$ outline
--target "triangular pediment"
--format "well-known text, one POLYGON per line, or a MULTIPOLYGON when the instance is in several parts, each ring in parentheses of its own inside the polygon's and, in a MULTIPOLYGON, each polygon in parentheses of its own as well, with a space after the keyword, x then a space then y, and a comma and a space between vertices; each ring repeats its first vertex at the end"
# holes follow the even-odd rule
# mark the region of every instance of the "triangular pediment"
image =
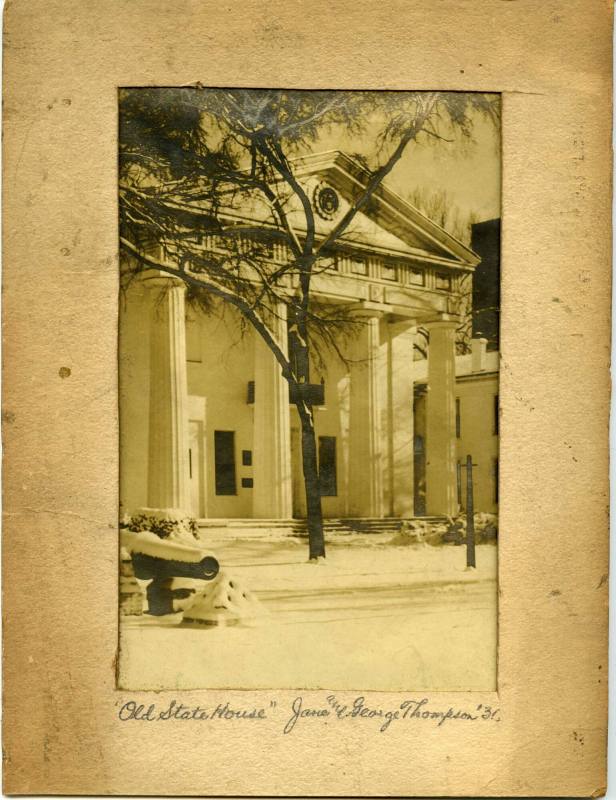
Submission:
MULTIPOLYGON (((357 212, 352 222, 336 242, 337 247, 351 248, 391 258, 409 259, 414 262, 446 266, 462 269, 473 269, 481 260, 473 251, 394 192, 383 181, 375 191, 369 202, 357 212)), ((363 193, 371 175, 356 161, 341 151, 330 151, 291 159, 293 172, 309 199, 314 215, 316 241, 325 239, 363 193), (319 191, 328 190, 334 199, 331 213, 325 213, 319 202, 319 191)), ((267 228, 272 226, 272 209, 264 197, 257 193, 249 197, 229 189, 230 202, 220 210, 221 216, 231 221, 252 221, 267 228)), ((282 202, 289 225, 299 237, 306 235, 306 216, 298 195, 286 186, 282 202)), ((201 200, 196 206, 202 214, 205 206, 201 200)), ((280 186, 285 189, 285 182, 280 178, 280 186)))
MULTIPOLYGON (((479 262, 479 257, 470 249, 394 192, 383 182, 366 208, 359 211, 341 240, 358 247, 363 247, 390 255, 440 262, 464 268, 473 267, 479 262)), ((294 170, 310 197, 315 211, 315 227, 318 236, 325 236, 334 227, 365 188, 370 176, 358 163, 340 151, 332 151, 295 159, 293 163, 294 170), (335 213, 324 217, 318 213, 317 193, 324 187, 331 187, 337 194, 337 207, 335 213)))

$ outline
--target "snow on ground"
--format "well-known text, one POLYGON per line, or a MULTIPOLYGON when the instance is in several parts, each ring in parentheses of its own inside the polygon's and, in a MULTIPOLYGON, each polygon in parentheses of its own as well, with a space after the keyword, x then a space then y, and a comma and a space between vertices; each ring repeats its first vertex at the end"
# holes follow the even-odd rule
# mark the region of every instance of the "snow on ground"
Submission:
POLYGON ((313 688, 397 691, 408 690, 496 690, 497 548, 492 545, 477 546, 477 569, 465 569, 465 546, 390 546, 391 534, 334 535, 327 543, 327 559, 308 563, 308 541, 272 531, 255 534, 209 530, 201 532, 205 547, 216 555, 224 569, 252 590, 268 612, 259 625, 195 628, 182 625, 181 615, 126 617, 120 621, 120 687, 127 689, 252 688, 313 688))

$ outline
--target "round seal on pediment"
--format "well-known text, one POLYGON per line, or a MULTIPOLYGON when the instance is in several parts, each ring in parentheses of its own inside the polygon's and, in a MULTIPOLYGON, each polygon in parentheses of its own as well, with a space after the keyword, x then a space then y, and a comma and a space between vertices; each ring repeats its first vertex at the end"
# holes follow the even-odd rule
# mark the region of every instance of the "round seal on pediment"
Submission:
POLYGON ((319 216, 326 220, 333 219, 339 208, 339 198, 337 192, 331 187, 325 184, 321 183, 316 186, 314 191, 313 202, 315 209, 319 216))

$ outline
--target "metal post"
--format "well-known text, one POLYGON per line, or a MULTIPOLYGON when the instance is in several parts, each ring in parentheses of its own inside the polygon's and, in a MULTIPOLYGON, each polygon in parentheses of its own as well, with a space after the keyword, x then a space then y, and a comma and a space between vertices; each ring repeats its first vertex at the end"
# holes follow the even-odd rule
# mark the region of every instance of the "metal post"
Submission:
POLYGON ((471 455, 467 455, 466 459, 467 481, 466 512, 466 517, 467 523, 466 530, 467 562, 467 567, 471 567, 475 568, 476 564, 475 559, 475 540, 474 519, 473 496, 473 486, 472 469, 473 465, 471 455))

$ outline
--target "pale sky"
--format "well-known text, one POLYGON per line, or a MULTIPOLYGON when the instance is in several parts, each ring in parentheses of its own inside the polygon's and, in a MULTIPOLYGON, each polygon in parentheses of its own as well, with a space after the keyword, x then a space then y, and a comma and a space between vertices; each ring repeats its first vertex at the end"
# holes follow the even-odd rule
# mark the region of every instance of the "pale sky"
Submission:
MULTIPOLYGON (((453 142, 444 142, 422 136, 419 143, 411 143, 386 180, 387 185, 406 200, 417 187, 429 193, 446 191, 449 201, 457 206, 463 219, 473 213, 477 222, 500 217, 501 165, 500 130, 476 112, 470 116, 473 121, 473 131, 470 139, 464 139, 458 132, 453 142)), ((381 112, 376 111, 365 122, 363 135, 349 134, 346 128, 338 125, 323 129, 318 140, 310 145, 310 152, 341 150, 349 154, 358 153, 367 157, 372 165, 376 154, 376 139, 386 124, 381 112)), ((208 128, 208 135, 215 138, 216 133, 208 128)), ((387 159, 384 154, 379 163, 387 159)))
MULTIPOLYGON (((450 198, 463 213, 474 212, 479 221, 500 217, 501 167, 500 132, 491 124, 478 117, 474 125, 473 139, 469 142, 456 141, 452 143, 437 142, 427 145, 411 144, 386 180, 388 186, 405 198, 417 187, 433 191, 446 190, 450 198)), ((336 149, 373 155, 374 145, 368 134, 360 140, 350 137, 345 133, 331 131, 321 136, 321 141, 313 146, 314 151, 336 149)))

